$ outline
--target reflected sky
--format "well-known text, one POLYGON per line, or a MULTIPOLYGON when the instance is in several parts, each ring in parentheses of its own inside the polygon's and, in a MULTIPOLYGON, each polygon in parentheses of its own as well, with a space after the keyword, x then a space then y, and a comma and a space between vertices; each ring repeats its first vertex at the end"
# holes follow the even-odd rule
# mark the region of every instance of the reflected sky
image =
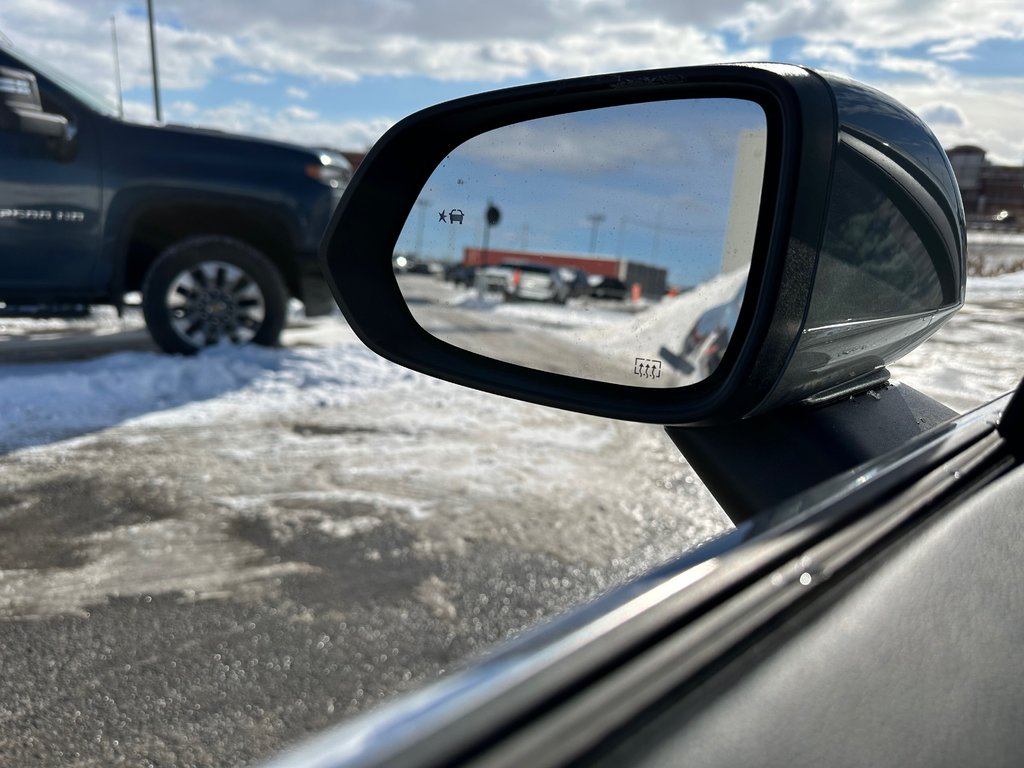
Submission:
MULTIPOLYGON (((399 240, 395 251, 425 260, 462 261, 464 249, 482 247, 487 237, 491 249, 606 256, 665 267, 670 285, 693 286, 721 273, 738 157, 753 162, 740 148, 743 140, 756 145, 757 178, 762 174, 766 124, 763 110, 755 103, 733 99, 692 99, 619 106, 550 117, 507 126, 478 136, 455 149, 428 180, 399 240), (485 214, 490 203, 501 212, 501 222, 485 233, 485 214)), ((753 219, 757 210, 731 213, 753 219)))

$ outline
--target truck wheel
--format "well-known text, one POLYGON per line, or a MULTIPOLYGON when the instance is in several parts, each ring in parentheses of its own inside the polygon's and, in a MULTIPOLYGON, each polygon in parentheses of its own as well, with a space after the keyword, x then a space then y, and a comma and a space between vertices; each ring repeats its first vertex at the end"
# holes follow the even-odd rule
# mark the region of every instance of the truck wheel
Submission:
POLYGON ((151 336, 159 347, 167 353, 193 354, 204 347, 223 342, 239 344, 253 343, 270 346, 277 343, 286 320, 287 294, 282 277, 274 265, 259 251, 235 239, 216 236, 199 236, 186 239, 165 250, 147 272, 142 291, 144 317, 151 336))

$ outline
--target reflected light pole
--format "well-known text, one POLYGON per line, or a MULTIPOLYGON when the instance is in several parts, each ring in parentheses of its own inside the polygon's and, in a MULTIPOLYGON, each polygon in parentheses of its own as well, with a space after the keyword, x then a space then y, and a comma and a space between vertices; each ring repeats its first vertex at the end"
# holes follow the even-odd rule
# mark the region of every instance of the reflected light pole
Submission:
POLYGON ((596 248, 598 231, 598 227, 606 218, 605 214, 599 213, 593 213, 586 216, 592 225, 590 245, 590 253, 592 254, 596 252, 596 248))
POLYGON ((415 253, 417 258, 422 258, 422 244, 425 220, 425 214, 426 208, 430 205, 430 201, 425 199, 420 199, 415 203, 420 208, 419 213, 415 246, 415 253))

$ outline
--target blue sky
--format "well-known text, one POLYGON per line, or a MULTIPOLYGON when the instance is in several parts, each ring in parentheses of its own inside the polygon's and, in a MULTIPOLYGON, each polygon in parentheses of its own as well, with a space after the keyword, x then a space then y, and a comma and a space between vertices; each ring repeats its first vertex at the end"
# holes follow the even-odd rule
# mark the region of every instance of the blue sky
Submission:
POLYGON ((730 216, 751 216, 752 208, 731 206, 735 170, 742 138, 754 199, 759 196, 767 127, 762 109, 751 102, 729 99, 698 99, 607 108, 540 119, 501 128, 474 138, 453 151, 427 182, 395 250, 450 262, 460 259, 466 247, 482 247, 484 212, 491 202, 501 210, 501 223, 489 232, 490 248, 610 256, 665 267, 673 284, 693 286, 720 273, 730 216), (464 223, 445 219, 444 212, 456 208, 466 216, 464 223), (601 217, 595 228, 592 214, 601 217))
MULTIPOLYGON (((1024 4, 1016 0, 934 0, 851 0, 841 3, 807 0, 690 2, 603 0, 525 0, 501 5, 469 0, 438 2, 406 0, 215 0, 155 0, 165 119, 348 149, 364 149, 401 116, 438 101, 514 84, 619 70, 744 60, 791 61, 843 72, 895 95, 927 120, 944 144, 975 143, 987 148, 995 161, 1024 162, 1024 4)), ((6 0, 0 8, 0 31, 13 43, 115 96, 109 19, 116 18, 127 115, 142 122, 153 119, 144 3, 103 0, 6 0)))

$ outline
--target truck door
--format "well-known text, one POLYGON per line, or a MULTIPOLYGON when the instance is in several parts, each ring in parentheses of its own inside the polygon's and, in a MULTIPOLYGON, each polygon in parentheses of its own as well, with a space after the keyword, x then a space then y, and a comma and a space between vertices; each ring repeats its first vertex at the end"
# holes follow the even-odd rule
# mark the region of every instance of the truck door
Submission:
POLYGON ((80 299, 95 295, 94 274, 101 232, 100 128, 103 120, 46 82, 36 83, 36 78, 27 70, 0 68, 0 217, 0 301, 28 303, 64 298, 80 299))

